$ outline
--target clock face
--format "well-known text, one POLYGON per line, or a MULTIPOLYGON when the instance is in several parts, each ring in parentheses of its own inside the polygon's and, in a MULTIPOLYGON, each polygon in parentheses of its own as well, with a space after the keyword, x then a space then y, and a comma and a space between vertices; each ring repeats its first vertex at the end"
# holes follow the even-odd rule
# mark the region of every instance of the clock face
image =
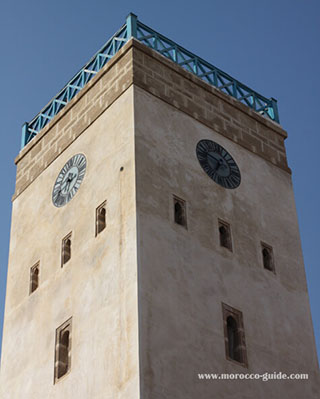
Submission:
POLYGON ((236 163, 230 154, 220 145, 210 140, 205 139, 198 142, 196 149, 197 158, 204 171, 207 173, 210 178, 223 187, 229 189, 234 189, 240 185, 241 179, 240 171, 236 163))
POLYGON ((60 172, 57 178, 53 188, 52 197, 53 204, 57 207, 61 207, 68 203, 73 197, 76 193, 80 186, 84 177, 86 169, 86 157, 82 154, 77 154, 70 158, 64 166, 60 172))

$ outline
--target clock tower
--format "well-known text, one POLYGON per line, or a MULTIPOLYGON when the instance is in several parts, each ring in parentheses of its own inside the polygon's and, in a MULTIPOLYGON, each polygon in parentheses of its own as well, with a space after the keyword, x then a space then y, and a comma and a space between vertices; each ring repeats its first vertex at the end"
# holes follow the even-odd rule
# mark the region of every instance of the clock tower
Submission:
POLYGON ((0 382, 2 399, 74 398, 79 399, 119 398, 123 399, 260 398, 319 398, 319 372, 291 179, 284 143, 287 134, 280 125, 276 100, 266 98, 142 23, 131 13, 122 27, 38 115, 23 126, 22 148, 16 159, 17 179, 14 193, 0 382))

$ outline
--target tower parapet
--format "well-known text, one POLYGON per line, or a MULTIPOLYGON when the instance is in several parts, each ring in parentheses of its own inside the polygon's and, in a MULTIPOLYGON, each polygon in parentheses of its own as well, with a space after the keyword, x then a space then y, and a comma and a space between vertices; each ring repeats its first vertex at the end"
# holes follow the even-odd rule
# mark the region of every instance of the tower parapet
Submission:
POLYGON ((29 122, 24 123, 22 130, 21 149, 37 135, 64 107, 99 71, 124 45, 131 38, 135 38, 145 45, 151 48, 209 84, 215 86, 221 91, 235 98, 240 102, 251 108, 260 114, 265 116, 269 119, 279 123, 279 116, 278 112, 277 101, 273 98, 268 99, 250 88, 228 74, 196 55, 139 21, 136 15, 130 13, 127 18, 125 23, 88 62, 40 112, 29 122))

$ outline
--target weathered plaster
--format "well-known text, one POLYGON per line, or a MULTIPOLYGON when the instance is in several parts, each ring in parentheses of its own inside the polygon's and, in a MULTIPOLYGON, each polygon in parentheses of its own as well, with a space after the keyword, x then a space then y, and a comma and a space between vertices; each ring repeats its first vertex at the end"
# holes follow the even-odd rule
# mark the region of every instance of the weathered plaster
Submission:
POLYGON ((136 41, 132 39, 59 114, 17 156, 17 179, 13 208, 0 384, 2 399, 74 398, 163 399, 210 398, 214 395, 222 399, 243 398, 318 398, 319 374, 292 185, 284 145, 286 133, 280 126, 269 121, 136 41), (236 190, 226 190, 211 181, 198 164, 195 152, 196 143, 204 137, 216 141, 230 152, 240 167, 243 182, 236 190), (55 208, 51 201, 52 187, 61 168, 70 157, 79 152, 86 154, 88 164, 85 178, 76 196, 63 208, 55 208), (226 359, 221 302, 242 311, 247 351, 248 369, 226 359), (55 330, 72 315, 72 370, 57 383, 53 385, 55 330), (274 372, 309 373, 309 381, 198 381, 197 373, 274 372), (173 194, 185 200, 187 208, 187 229, 173 222, 173 194), (218 219, 231 224, 233 251, 219 247, 218 219), (107 228, 95 238, 95 209, 107 200, 107 228), (275 274, 262 268, 261 241, 273 247, 275 262, 275 274), (72 258, 64 267, 60 267, 61 239, 72 231, 72 258), (40 286, 33 294, 29 295, 30 268, 40 260, 40 286))

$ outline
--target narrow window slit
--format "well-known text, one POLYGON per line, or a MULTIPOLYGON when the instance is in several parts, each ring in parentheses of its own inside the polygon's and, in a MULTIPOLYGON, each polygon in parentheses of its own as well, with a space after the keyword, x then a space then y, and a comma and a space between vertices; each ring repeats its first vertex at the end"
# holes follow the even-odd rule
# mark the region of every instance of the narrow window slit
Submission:
POLYGON ((228 348, 228 353, 230 358, 239 362, 241 362, 240 350, 239 333, 237 323, 235 319, 231 316, 228 316, 227 321, 227 326, 228 348))
POLYGON ((246 367, 248 366, 247 359, 245 339, 242 312, 223 303, 222 304, 224 328, 225 346, 226 358, 239 363, 246 367))
POLYGON ((38 288, 39 284, 40 263, 40 262, 39 262, 30 268, 30 294, 32 293, 38 288))
POLYGON ((61 259, 61 267, 63 267, 71 258, 71 233, 70 233, 62 240, 61 259))
POLYGON ((183 200, 176 197, 174 197, 174 219, 175 223, 185 227, 187 227, 186 207, 186 202, 183 200))
POLYGON ((230 225, 225 222, 219 220, 219 231, 220 245, 223 247, 228 248, 231 252, 232 250, 232 245, 231 232, 230 225))
POLYGON ((270 271, 275 272, 274 261, 273 252, 272 247, 269 246, 263 243, 261 243, 262 253, 263 264, 264 268, 270 271))
POLYGON ((96 236, 103 231, 106 227, 106 201, 104 201, 96 210, 96 236))
POLYGON ((56 334, 55 357, 55 363, 54 378, 55 382, 56 382, 70 371, 71 365, 71 325, 72 327, 71 319, 70 319, 64 323, 56 330, 56 334))

